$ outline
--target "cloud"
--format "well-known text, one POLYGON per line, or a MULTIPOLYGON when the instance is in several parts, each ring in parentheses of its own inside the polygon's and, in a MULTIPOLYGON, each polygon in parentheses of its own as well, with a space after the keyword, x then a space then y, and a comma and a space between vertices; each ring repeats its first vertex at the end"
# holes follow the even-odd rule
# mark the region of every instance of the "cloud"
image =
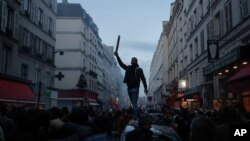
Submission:
POLYGON ((151 42, 139 41, 126 41, 121 44, 133 50, 142 51, 141 49, 143 49, 143 51, 150 51, 150 52, 155 49, 155 43, 151 42))

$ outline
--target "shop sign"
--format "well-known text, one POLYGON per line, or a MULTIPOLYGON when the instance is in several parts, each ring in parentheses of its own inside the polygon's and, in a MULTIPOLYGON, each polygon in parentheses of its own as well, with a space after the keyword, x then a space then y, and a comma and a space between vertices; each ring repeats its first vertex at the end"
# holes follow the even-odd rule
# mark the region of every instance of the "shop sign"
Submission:
POLYGON ((219 61, 215 62, 212 64, 204 68, 204 74, 207 75, 217 70, 219 70, 219 69, 224 67, 237 60, 240 58, 240 50, 241 49, 237 48, 221 58, 220 59, 219 61))
POLYGON ((219 58, 219 51, 218 44, 218 40, 209 40, 207 41, 208 51, 208 62, 211 63, 212 63, 218 60, 219 58))

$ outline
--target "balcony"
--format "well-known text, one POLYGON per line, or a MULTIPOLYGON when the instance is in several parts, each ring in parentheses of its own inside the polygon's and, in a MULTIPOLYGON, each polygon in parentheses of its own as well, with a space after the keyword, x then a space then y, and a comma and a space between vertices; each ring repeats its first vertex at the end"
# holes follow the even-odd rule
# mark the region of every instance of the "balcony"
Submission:
POLYGON ((46 61, 47 63, 52 64, 53 62, 51 58, 47 58, 46 61))
POLYGON ((36 58, 41 59, 42 59, 42 54, 40 53, 36 53, 36 58))
POLYGON ((13 36, 13 29, 12 29, 8 27, 6 29, 6 34, 9 36, 13 36))
POLYGON ((23 52, 29 54, 31 52, 31 48, 27 46, 22 46, 21 48, 23 52))
POLYGON ((25 16, 30 19, 30 13, 26 10, 24 13, 25 16))
POLYGON ((187 73, 187 68, 184 68, 181 72, 180 70, 179 76, 180 74, 180 78, 186 75, 187 73))

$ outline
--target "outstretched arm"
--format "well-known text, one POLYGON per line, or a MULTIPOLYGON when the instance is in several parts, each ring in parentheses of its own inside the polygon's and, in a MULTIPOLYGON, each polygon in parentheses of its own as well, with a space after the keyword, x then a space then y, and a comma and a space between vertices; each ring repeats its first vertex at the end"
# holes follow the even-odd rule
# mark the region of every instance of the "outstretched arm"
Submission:
POLYGON ((117 52, 114 52, 114 54, 116 57, 119 65, 125 70, 126 70, 128 66, 123 63, 119 56, 117 52))

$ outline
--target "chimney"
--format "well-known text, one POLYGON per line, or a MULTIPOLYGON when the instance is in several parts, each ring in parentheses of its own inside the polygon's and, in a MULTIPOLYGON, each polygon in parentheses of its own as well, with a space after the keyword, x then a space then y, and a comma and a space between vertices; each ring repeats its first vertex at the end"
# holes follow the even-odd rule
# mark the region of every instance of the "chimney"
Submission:
POLYGON ((68 0, 62 0, 62 3, 67 4, 68 4, 68 0))

